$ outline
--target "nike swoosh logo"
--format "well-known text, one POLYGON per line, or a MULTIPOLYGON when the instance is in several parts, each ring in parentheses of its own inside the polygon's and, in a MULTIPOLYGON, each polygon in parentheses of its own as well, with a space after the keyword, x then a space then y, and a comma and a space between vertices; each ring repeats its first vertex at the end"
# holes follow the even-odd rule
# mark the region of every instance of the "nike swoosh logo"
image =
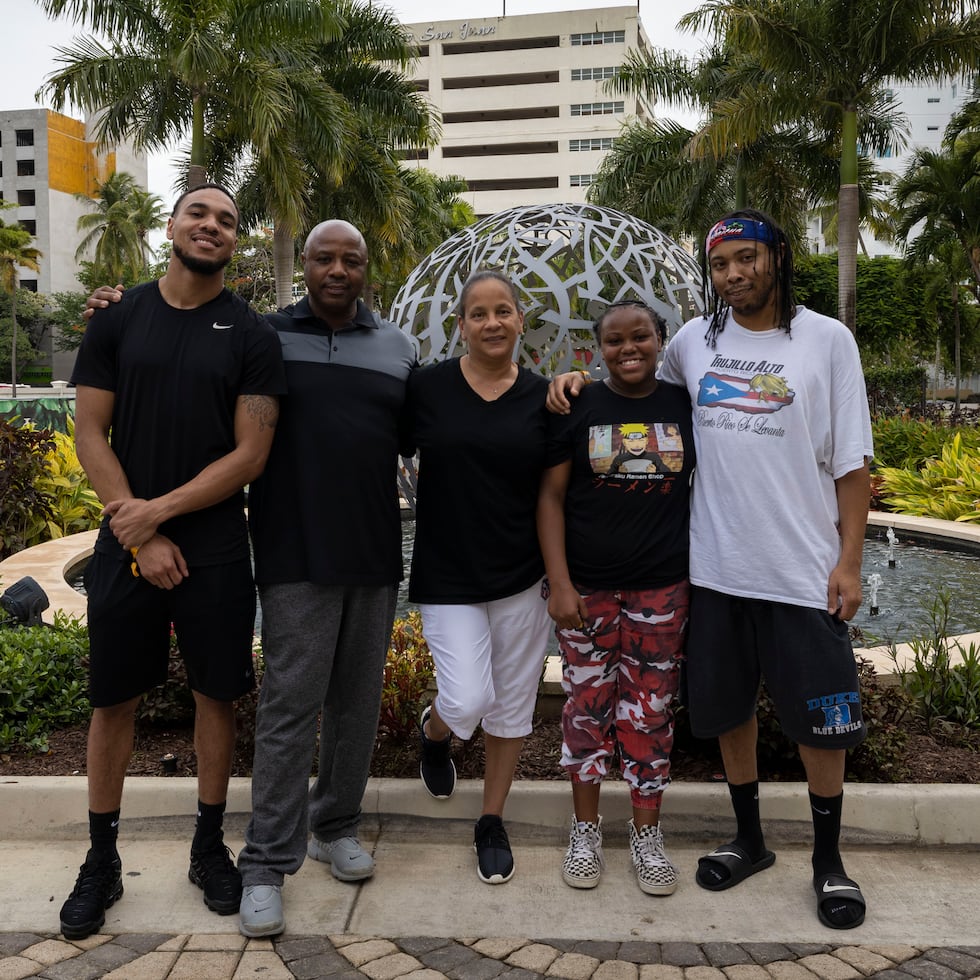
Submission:
POLYGON ((814 806, 812 807, 813 811, 821 815, 830 815, 830 810, 822 810, 814 806))
POLYGON ((119 820, 115 821, 111 822, 110 827, 114 828, 119 826, 119 820))
POLYGON ((831 885, 827 882, 824 882, 822 889, 823 893, 828 894, 844 890, 848 890, 859 891, 859 889, 852 885, 831 885))
POLYGON ((711 853, 708 857, 712 857, 731 856, 741 860, 743 856, 736 852, 717 850, 711 853))
POLYGON ((224 325, 214 322, 212 325, 213 329, 218 330, 226 330, 232 328, 233 324, 224 325))

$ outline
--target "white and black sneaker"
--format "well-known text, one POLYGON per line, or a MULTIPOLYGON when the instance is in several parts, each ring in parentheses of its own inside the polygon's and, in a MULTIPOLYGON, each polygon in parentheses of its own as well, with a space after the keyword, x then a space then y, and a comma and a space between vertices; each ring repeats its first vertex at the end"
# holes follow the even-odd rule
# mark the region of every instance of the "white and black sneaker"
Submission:
POLYGON ((562 866, 562 876, 565 882, 573 888, 590 889, 598 885, 604 864, 602 846, 601 815, 595 823, 577 820, 572 816, 568 848, 562 866))
POLYGON ((677 886, 677 871, 665 855, 663 837, 659 824, 637 828, 632 819, 628 823, 631 858, 639 886, 646 894, 666 896, 673 893, 677 886))
POLYGON ((451 734, 441 741, 430 739, 425 733, 425 725, 431 715, 431 706, 427 706, 422 713, 419 725, 420 745, 420 757, 419 772, 424 785, 429 794, 437 799, 449 799, 455 791, 457 779, 456 769, 451 756, 451 734))

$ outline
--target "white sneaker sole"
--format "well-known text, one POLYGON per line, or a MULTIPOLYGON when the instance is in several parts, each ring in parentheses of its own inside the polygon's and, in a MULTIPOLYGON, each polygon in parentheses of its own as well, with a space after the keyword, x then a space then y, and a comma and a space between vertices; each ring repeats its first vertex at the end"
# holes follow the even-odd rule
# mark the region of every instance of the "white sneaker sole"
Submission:
POLYGON ((586 878, 573 876, 563 871, 562 876, 564 882, 572 888, 581 889, 594 889, 599 883, 601 875, 598 874, 593 877, 586 878))

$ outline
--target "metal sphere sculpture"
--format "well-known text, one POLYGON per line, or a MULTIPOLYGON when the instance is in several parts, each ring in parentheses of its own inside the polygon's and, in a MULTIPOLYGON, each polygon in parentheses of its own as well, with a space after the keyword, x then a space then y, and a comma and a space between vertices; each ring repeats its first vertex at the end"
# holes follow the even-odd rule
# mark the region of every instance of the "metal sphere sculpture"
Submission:
POLYGON ((522 365, 546 375, 587 367, 598 377, 603 373, 592 335, 592 322, 610 302, 634 298, 645 301, 666 319, 670 336, 687 319, 702 311, 700 267, 690 254, 656 228, 624 213, 586 203, 516 207, 485 218, 447 239, 413 270, 394 300, 389 318, 418 339, 422 364, 456 356, 461 345, 456 316, 459 293, 468 276, 482 267, 502 271, 512 279, 520 294, 525 312, 525 331, 518 357, 522 365))

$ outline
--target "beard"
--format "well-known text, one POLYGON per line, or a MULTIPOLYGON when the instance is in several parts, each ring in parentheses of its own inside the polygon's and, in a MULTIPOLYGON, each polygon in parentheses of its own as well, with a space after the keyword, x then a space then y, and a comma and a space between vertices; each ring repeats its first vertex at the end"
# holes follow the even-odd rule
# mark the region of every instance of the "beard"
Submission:
POLYGON ((224 258, 206 259, 188 255, 175 241, 172 246, 172 253, 187 269, 193 272, 205 275, 211 275, 224 269, 231 262, 231 254, 224 258))
POLYGON ((729 300, 729 305, 734 313, 746 316, 751 316, 760 312, 773 302, 775 291, 775 283, 770 279, 768 283, 760 284, 758 289, 751 289, 747 295, 741 297, 733 302, 729 300))

